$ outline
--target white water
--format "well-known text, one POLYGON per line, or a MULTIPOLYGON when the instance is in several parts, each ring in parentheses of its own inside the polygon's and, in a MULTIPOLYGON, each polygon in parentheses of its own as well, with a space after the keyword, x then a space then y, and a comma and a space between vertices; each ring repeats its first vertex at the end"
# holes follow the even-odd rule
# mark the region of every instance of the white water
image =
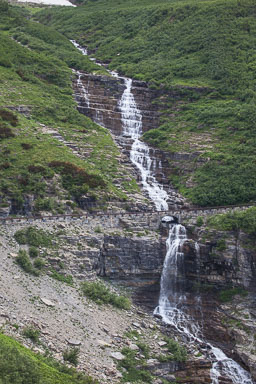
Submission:
POLYGON ((125 90, 119 103, 122 119, 123 135, 131 137, 133 141, 130 153, 130 159, 140 172, 143 189, 146 190, 150 198, 154 203, 158 211, 164 210, 168 210, 168 202, 167 204, 168 194, 157 181, 153 174, 154 164, 150 157, 148 145, 139 139, 142 134, 142 117, 141 113, 138 109, 133 95, 131 90, 132 88, 132 80, 127 78, 123 78, 126 86, 125 90))
POLYGON ((81 79, 82 75, 82 73, 78 71, 77 70, 78 78, 77 83, 78 85, 81 89, 83 93, 83 97, 86 103, 88 108, 90 107, 90 102, 88 94, 88 89, 86 89, 81 79))
POLYGON ((154 313, 162 316, 162 321, 172 326, 180 333, 187 336, 189 342, 195 342, 199 344, 204 344, 208 346, 213 357, 213 365, 210 373, 211 375, 212 384, 219 384, 219 377, 227 377, 235 384, 253 384, 250 374, 246 371, 237 363, 233 360, 229 358, 219 349, 204 341, 199 326, 196 322, 183 312, 182 307, 186 300, 184 293, 183 285, 184 269, 182 247, 184 243, 187 239, 185 227, 179 224, 171 224, 168 238, 166 242, 167 251, 162 272, 160 294, 158 307, 155 309, 154 313))
MULTIPOLYGON (((219 378, 222 376, 230 378, 234 384, 253 384, 250 374, 234 361, 226 356, 221 350, 204 341, 198 324, 181 309, 187 300, 184 294, 182 276, 184 277, 182 245, 187 239, 186 231, 185 227, 179 224, 171 224, 168 238, 166 242, 167 251, 162 272, 159 304, 153 313, 161 315, 164 322, 171 325, 180 333, 187 336, 188 341, 206 345, 210 348, 213 358, 213 363, 211 371, 211 376, 212 384, 219 384, 219 378)), ((152 173, 152 160, 149 154, 149 147, 139 139, 142 134, 142 116, 137 107, 132 91, 132 80, 127 78, 122 78, 125 82, 126 87, 119 104, 122 117, 123 134, 129 136, 133 139, 130 155, 131 160, 135 166, 139 169, 141 175, 143 188, 145 189, 159 211, 168 209, 167 201, 168 197, 167 193, 156 180, 152 173)), ((76 42, 72 42, 83 54, 87 55, 87 50, 79 46, 76 42)), ((86 102, 90 103, 87 91, 84 86, 82 88, 86 102)), ((109 72, 115 77, 120 78, 116 72, 109 72)), ((82 82, 80 76, 78 71, 78 81, 82 82)), ((165 220, 169 220, 168 215, 165 220)))

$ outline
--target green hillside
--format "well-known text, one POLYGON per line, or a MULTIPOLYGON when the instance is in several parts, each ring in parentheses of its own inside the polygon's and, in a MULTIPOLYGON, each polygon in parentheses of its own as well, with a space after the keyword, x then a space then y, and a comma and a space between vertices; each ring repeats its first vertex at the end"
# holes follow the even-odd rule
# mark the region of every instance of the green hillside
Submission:
POLYGON ((61 9, 47 9, 36 14, 41 22, 50 25, 70 38, 75 38, 89 47, 97 58, 110 63, 109 67, 133 78, 149 82, 151 87, 164 89, 167 95, 173 90, 178 91, 179 99, 166 96, 161 126, 146 133, 143 138, 152 145, 172 152, 195 152, 195 146, 198 158, 207 160, 200 167, 196 159, 192 175, 183 172, 181 167, 170 163, 172 182, 193 202, 200 205, 210 205, 233 204, 255 201, 256 197, 255 136, 256 58, 255 54, 256 42, 256 3, 251 0, 208 0, 203 1, 191 0, 134 1, 114 0, 79 1, 84 5, 77 8, 61 9))
POLYGON ((59 363, 53 359, 44 357, 29 350, 10 337, 0 334, 0 383, 7 384, 53 384, 96 384, 97 382, 91 378, 81 374, 76 373, 76 371, 65 366, 59 363))
POLYGON ((119 152, 107 130, 95 124, 77 111, 72 89, 72 67, 94 73, 106 73, 105 70, 94 64, 80 53, 67 38, 52 29, 29 20, 30 15, 27 10, 20 7, 7 6, 5 2, 0 2, 0 150, 0 208, 12 206, 12 213, 24 213, 26 202, 29 196, 33 197, 36 211, 50 211, 63 214, 67 209, 76 209, 81 196, 96 199, 127 199, 126 190, 134 191, 137 187, 134 181, 127 182, 119 189, 112 183, 125 172, 120 166, 117 159, 119 152), (86 159, 80 158, 69 148, 52 135, 52 131, 60 134, 67 141, 71 141, 76 145, 84 145, 88 151, 86 159), (23 109, 26 113, 17 113, 23 109))

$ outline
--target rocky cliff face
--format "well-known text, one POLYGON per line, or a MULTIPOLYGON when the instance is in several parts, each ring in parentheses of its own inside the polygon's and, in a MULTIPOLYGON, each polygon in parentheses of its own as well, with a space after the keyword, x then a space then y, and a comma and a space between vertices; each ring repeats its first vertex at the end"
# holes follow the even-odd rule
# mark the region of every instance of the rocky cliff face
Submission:
MULTIPOLYGON (((121 114, 119 102, 125 89, 124 79, 109 76, 95 75, 85 73, 81 73, 76 79, 74 83, 75 96, 78 103, 78 110, 88 116, 97 123, 102 125, 110 130, 116 136, 122 135, 121 114), (84 96, 84 92, 88 96, 87 100, 84 96)), ((159 125, 160 111, 159 113, 157 105, 152 104, 153 100, 159 96, 159 92, 152 90, 148 87, 147 83, 134 80, 132 89, 138 109, 142 112, 143 132, 153 128, 159 125)))
MULTIPOLYGON (((131 146, 130 138, 122 135, 121 112, 119 103, 125 88, 124 79, 109 76, 95 75, 79 72, 76 77, 73 83, 73 87, 79 111, 88 116, 97 123, 109 129, 115 137, 116 142, 120 143, 123 153, 128 154, 131 146)), ((191 94, 201 94, 210 91, 205 88, 174 87, 170 90, 161 89, 153 89, 145 82, 134 80, 132 84, 132 92, 134 96, 136 104, 142 115, 142 127, 143 133, 153 128, 157 128, 160 124, 163 111, 167 109, 169 104, 177 104, 182 101, 191 94)), ((170 176, 179 174, 186 175, 190 174, 198 167, 208 160, 201 156, 202 152, 199 145, 200 138, 195 138, 196 143, 190 143, 191 151, 175 151, 171 153, 151 147, 149 154, 152 160, 152 164, 154 175, 158 181, 166 187, 170 182, 170 176)), ((210 138, 201 137, 201 140, 205 143, 210 138)), ((172 118, 171 114, 168 118, 172 118)))

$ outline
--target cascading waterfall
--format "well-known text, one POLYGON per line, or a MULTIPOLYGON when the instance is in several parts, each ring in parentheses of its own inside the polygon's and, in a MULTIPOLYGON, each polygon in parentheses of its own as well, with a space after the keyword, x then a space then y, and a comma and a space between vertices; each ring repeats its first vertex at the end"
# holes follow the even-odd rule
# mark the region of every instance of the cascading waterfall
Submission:
POLYGON ((219 378, 224 376, 230 379, 235 384, 253 384, 250 374, 246 371, 237 363, 233 360, 229 358, 219 349, 204 341, 199 325, 184 312, 182 308, 186 300, 184 293, 184 255, 182 251, 182 246, 187 239, 185 227, 179 224, 171 224, 168 238, 166 242, 167 251, 162 272, 160 294, 158 306, 153 313, 162 316, 162 321, 172 326, 180 333, 187 336, 188 341, 206 345, 211 352, 213 363, 211 371, 211 376, 212 384, 219 384, 219 378))
POLYGON ((88 94, 88 90, 86 90, 85 86, 83 84, 82 79, 81 81, 82 73, 78 71, 77 70, 78 78, 77 83, 80 88, 81 88, 83 95, 83 97, 86 103, 88 109, 89 107, 90 109, 90 102, 88 94))
MULTIPOLYGON (((161 285, 159 303, 154 313, 160 315, 165 323, 172 325, 178 332, 186 336, 188 340, 207 346, 211 352, 213 359, 213 363, 211 371, 211 376, 212 384, 219 384, 219 378, 225 376, 229 378, 234 384, 253 384, 250 374, 234 361, 226 356, 221 350, 204 341, 199 325, 189 316, 185 313, 183 309, 186 298, 184 294, 184 256, 182 251, 182 247, 187 238, 185 227, 179 224, 171 224, 168 238, 166 242, 167 251, 164 263, 161 279, 161 285)), ((130 159, 140 172, 143 187, 147 192, 150 198, 154 203, 158 211, 164 210, 168 210, 168 194, 157 181, 152 172, 153 162, 150 156, 149 146, 138 139, 142 134, 142 117, 141 113, 137 107, 132 91, 132 80, 127 78, 121 77, 115 72, 109 72, 112 76, 124 80, 126 86, 119 104, 122 118, 123 135, 131 137, 133 141, 130 153, 130 159)), ((88 93, 82 84, 81 75, 78 71, 78 83, 83 92, 84 97, 89 107, 89 100, 88 93)), ((87 55, 87 49, 80 47, 75 41, 71 41, 83 54, 87 55)))
POLYGON ((130 153, 130 158, 132 162, 140 172, 143 189, 146 190, 150 198, 154 203, 158 211, 164 210, 168 210, 168 202, 167 204, 168 194, 157 181, 152 172, 153 162, 150 156, 150 151, 148 145, 139 139, 142 134, 142 117, 141 113, 138 109, 133 95, 131 90, 132 86, 132 80, 127 78, 123 78, 126 86, 120 101, 119 105, 121 112, 122 119, 123 135, 131 137, 133 141, 130 153))

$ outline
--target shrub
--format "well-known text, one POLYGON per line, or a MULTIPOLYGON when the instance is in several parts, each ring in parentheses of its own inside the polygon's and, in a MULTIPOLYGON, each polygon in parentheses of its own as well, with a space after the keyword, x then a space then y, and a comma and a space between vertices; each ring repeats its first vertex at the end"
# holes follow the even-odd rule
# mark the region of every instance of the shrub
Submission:
POLYGON ((198 216, 196 221, 196 225, 200 227, 201 226, 204 224, 204 221, 202 216, 198 216))
POLYGON ((9 162, 5 162, 0 165, 0 169, 7 169, 11 167, 9 166, 11 166, 9 162))
POLYGON ((28 150, 33 148, 33 145, 28 143, 21 143, 21 145, 24 150, 28 150))
POLYGON ((39 252, 37 248, 33 246, 29 248, 29 256, 33 258, 36 258, 38 256, 39 252))
POLYGON ((216 249, 219 251, 224 251, 226 248, 226 243, 224 239, 221 239, 217 241, 217 244, 216 249))
POLYGON ((68 285, 72 285, 73 283, 73 279, 72 275, 65 275, 61 274, 54 270, 53 269, 50 276, 56 280, 67 283, 68 285))
POLYGON ((166 337, 164 339, 167 343, 166 348, 167 346, 168 351, 172 354, 173 360, 177 361, 178 362, 185 362, 187 359, 187 352, 185 347, 180 345, 178 342, 170 338, 166 337))
POLYGON ((76 197, 78 197, 88 192, 90 188, 102 188, 106 186, 106 183, 100 175, 92 174, 88 173, 88 172, 72 163, 68 162, 54 161, 50 163, 49 162, 49 166, 57 171, 61 174, 62 178, 62 183, 65 189, 66 189, 76 197))
POLYGON ((147 371, 140 368, 139 366, 141 366, 141 361, 139 361, 136 357, 137 352, 132 350, 127 347, 126 347, 122 349, 122 354, 124 354, 126 358, 119 362, 118 366, 119 366, 120 369, 121 367, 125 369, 125 371, 123 374, 123 378, 125 382, 139 382, 141 381, 146 383, 150 383, 152 382, 152 378, 151 373, 147 371))
POLYGON ((79 348, 71 348, 73 349, 68 349, 63 352, 63 357, 64 361, 66 361, 74 365, 75 366, 79 365, 78 364, 79 348))
POLYGON ((24 329, 22 333, 24 337, 25 336, 27 338, 31 339, 33 342, 38 343, 39 341, 40 332, 39 330, 34 328, 34 327, 29 326, 25 328, 24 329))
POLYGON ((39 275, 39 272, 34 269, 33 266, 28 256, 26 251, 24 250, 20 250, 18 256, 16 257, 16 261, 19 266, 26 272, 37 276, 39 275))
POLYGON ((34 267, 40 270, 45 266, 45 262, 44 260, 40 258, 36 258, 34 262, 34 267))
POLYGON ((29 165, 31 166, 28 166, 28 171, 32 173, 43 173, 47 170, 42 166, 38 165, 37 166, 33 165, 29 165))
POLYGON ((6 110, 2 108, 0 108, 0 117, 4 120, 8 122, 13 126, 17 126, 18 122, 18 119, 16 115, 12 112, 8 110, 6 110))
POLYGON ((17 231, 14 235, 16 241, 20 244, 25 244, 36 247, 42 246, 46 247, 51 245, 52 240, 52 236, 48 233, 42 230, 43 229, 38 229, 35 227, 30 226, 30 227, 25 228, 17 231))
POLYGON ((149 354, 150 350, 149 346, 145 343, 141 342, 138 342, 137 345, 138 346, 145 357, 145 358, 149 358, 149 354))
POLYGON ((6 125, 5 124, 0 122, 0 139, 4 139, 14 137, 15 135, 11 129, 12 128, 10 128, 6 125))
POLYGON ((46 199, 37 198, 35 202, 35 210, 38 211, 53 211, 54 207, 54 200, 50 198, 44 198, 46 199))
POLYGON ((84 282, 82 285, 82 291, 84 295, 88 297, 92 300, 99 304, 110 304, 118 308, 123 309, 129 309, 131 305, 130 299, 126 297, 112 293, 109 288, 105 286, 106 285, 101 282, 84 282))
POLYGON ((210 217, 207 222, 208 226, 212 227, 218 230, 229 231, 237 231, 242 230, 246 233, 252 235, 256 235, 256 207, 253 207, 246 210, 240 211, 230 212, 226 214, 221 214, 210 217))

